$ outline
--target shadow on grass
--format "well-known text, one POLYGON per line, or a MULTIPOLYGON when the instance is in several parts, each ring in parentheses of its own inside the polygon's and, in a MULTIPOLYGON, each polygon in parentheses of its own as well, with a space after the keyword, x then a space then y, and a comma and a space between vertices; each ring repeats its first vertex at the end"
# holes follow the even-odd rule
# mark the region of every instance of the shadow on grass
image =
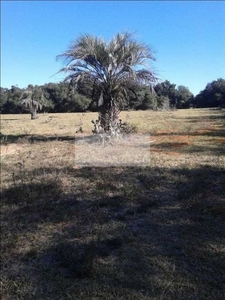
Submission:
MULTIPOLYGON (((207 121, 209 122, 220 121, 220 120, 225 118, 225 112, 224 112, 221 110, 213 110, 216 111, 216 115, 210 114, 212 115, 204 116, 188 117, 184 119, 190 122, 196 123, 197 122, 207 121)), ((182 121, 182 118, 178 118, 176 119, 181 119, 182 121)))
MULTIPOLYGON (((224 222, 224 190, 225 176, 224 169, 205 167, 192 170, 187 169, 139 168, 83 168, 79 169, 65 168, 61 173, 68 181, 72 178, 83 179, 86 185, 75 185, 66 194, 61 179, 41 182, 36 169, 36 182, 21 183, 18 179, 12 187, 2 191, 2 213, 4 261, 3 269, 5 284, 3 295, 12 299, 20 293, 20 299, 30 299, 30 293, 35 289, 35 299, 70 299, 92 299, 141 299, 145 296, 160 299, 187 299, 192 297, 204 299, 223 299, 224 270, 225 266, 222 254, 222 239, 225 233, 224 222), (22 286, 17 282, 29 275, 29 285, 18 291, 15 286, 22 286), (124 188, 121 183, 127 184, 124 188)), ((52 174, 54 170, 46 168, 44 173, 52 174)))
POLYGON ((190 154, 192 153, 207 154, 211 154, 217 156, 225 156, 225 148, 223 143, 216 143, 210 147, 209 146, 201 145, 203 146, 197 145, 193 145, 189 146, 184 149, 181 149, 181 152, 184 153, 190 154))
POLYGON ((1 139, 3 146, 4 144, 15 143, 22 143, 27 142, 31 143, 40 142, 59 141, 74 142, 80 141, 91 144, 91 143, 100 142, 103 140, 100 136, 91 134, 82 136, 82 135, 67 136, 53 135, 55 136, 43 135, 35 135, 23 134, 21 135, 1 135, 1 139))
POLYGON ((220 137, 224 137, 225 135, 225 129, 221 129, 209 130, 206 129, 204 132, 200 131, 201 132, 196 131, 198 132, 174 132, 176 133, 171 132, 169 133, 165 132, 159 133, 151 133, 151 135, 152 137, 157 136, 181 136, 181 135, 185 137, 186 136, 207 136, 220 137))
MULTIPOLYGON (((36 135, 22 134, 20 135, 1 135, 2 144, 15 143, 22 143, 27 142, 31 143, 38 142, 60 141, 68 141, 74 142, 75 140, 75 135, 73 136, 64 136, 56 135, 52 136, 44 135, 36 135)), ((79 136, 76 136, 76 140, 85 140, 89 141, 94 136, 92 135, 83 137, 79 136)))
MULTIPOLYGON (((179 154, 193 154, 197 153, 202 154, 209 154, 218 156, 222 155, 223 157, 225 154, 225 146, 224 148, 225 140, 224 142, 218 141, 212 141, 212 145, 210 146, 209 144, 205 145, 199 145, 191 144, 183 142, 171 142, 165 143, 167 142, 155 144, 154 148, 153 146, 154 152, 155 148, 163 153, 164 151, 168 152, 172 152, 176 151, 179 154)), ((150 150, 151 152, 151 147, 150 150)))
MULTIPOLYGON (((21 118, 12 118, 8 119, 2 119, 0 120, 4 122, 5 121, 9 121, 22 120, 21 118)), ((25 120, 25 119, 24 118, 24 120, 25 120)))

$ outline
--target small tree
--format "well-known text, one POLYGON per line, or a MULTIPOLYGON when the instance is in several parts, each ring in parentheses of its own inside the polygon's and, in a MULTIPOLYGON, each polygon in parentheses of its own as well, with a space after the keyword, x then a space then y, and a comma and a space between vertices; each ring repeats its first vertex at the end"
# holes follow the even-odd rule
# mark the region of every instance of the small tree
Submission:
POLYGON ((132 35, 129 33, 118 34, 108 43, 102 39, 91 35, 83 35, 76 40, 67 51, 56 57, 59 59, 65 59, 66 66, 59 70, 69 74, 64 80, 70 82, 77 86, 80 81, 87 82, 92 88, 92 99, 96 99, 98 105, 99 119, 100 124, 105 132, 113 132, 119 125, 119 116, 121 104, 127 100, 127 92, 135 83, 152 85, 156 81, 156 77, 146 64, 148 60, 155 60, 151 49, 147 46, 132 39, 132 35))
POLYGON ((19 105, 23 107, 23 108, 31 113, 31 120, 37 119, 37 114, 38 110, 42 110, 43 106, 51 106, 50 101, 49 101, 45 98, 41 89, 39 88, 35 88, 29 84, 28 89, 24 90, 19 100, 19 105))

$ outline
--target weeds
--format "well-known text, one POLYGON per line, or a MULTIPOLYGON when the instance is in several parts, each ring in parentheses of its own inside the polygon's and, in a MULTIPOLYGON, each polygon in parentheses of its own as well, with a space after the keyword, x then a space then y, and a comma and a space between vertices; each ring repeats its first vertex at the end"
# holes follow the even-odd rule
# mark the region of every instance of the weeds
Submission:
POLYGON ((135 124, 127 122, 123 123, 122 122, 121 128, 121 132, 126 134, 137 133, 138 131, 138 126, 135 124))

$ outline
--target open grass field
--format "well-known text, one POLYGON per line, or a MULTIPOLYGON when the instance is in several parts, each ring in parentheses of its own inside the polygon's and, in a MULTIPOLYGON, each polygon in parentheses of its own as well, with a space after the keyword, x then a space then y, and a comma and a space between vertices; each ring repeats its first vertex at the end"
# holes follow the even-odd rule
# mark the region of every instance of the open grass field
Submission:
POLYGON ((92 127, 91 120, 98 118, 96 113, 74 114, 40 114, 38 120, 30 120, 30 115, 2 115, 1 124, 1 171, 2 183, 1 228, 1 300, 31 300, 101 299, 136 300, 200 299, 225 300, 225 111, 215 109, 191 109, 165 112, 140 111, 121 112, 122 120, 136 125, 138 132, 128 140, 122 139, 112 144, 89 143, 92 127), (126 155, 121 159, 128 164, 116 164, 116 159, 121 155, 121 148, 125 149, 126 155), (138 157, 149 155, 144 165, 139 165, 138 157), (84 133, 75 134, 81 125, 84 133), (97 159, 106 162, 103 167, 97 159), (146 144, 146 136, 150 142, 146 144))

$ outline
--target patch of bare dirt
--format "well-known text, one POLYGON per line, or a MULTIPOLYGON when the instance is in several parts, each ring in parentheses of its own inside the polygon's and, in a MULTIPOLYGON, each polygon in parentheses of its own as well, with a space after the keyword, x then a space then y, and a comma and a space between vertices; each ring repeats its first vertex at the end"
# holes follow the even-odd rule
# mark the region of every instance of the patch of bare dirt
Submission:
POLYGON ((172 151, 165 151, 164 149, 152 148, 151 147, 150 152, 162 153, 166 155, 171 155, 178 156, 183 155, 181 153, 172 151))
POLYGON ((155 141, 152 146, 150 150, 150 151, 155 152, 163 153, 169 155, 181 155, 181 153, 172 150, 177 149, 179 149, 187 146, 191 146, 192 144, 190 140, 192 139, 192 137, 188 135, 170 135, 172 136, 164 135, 166 136, 154 137, 155 141))
POLYGON ((225 143, 225 138, 219 138, 221 139, 217 139, 216 141, 223 144, 225 143))

